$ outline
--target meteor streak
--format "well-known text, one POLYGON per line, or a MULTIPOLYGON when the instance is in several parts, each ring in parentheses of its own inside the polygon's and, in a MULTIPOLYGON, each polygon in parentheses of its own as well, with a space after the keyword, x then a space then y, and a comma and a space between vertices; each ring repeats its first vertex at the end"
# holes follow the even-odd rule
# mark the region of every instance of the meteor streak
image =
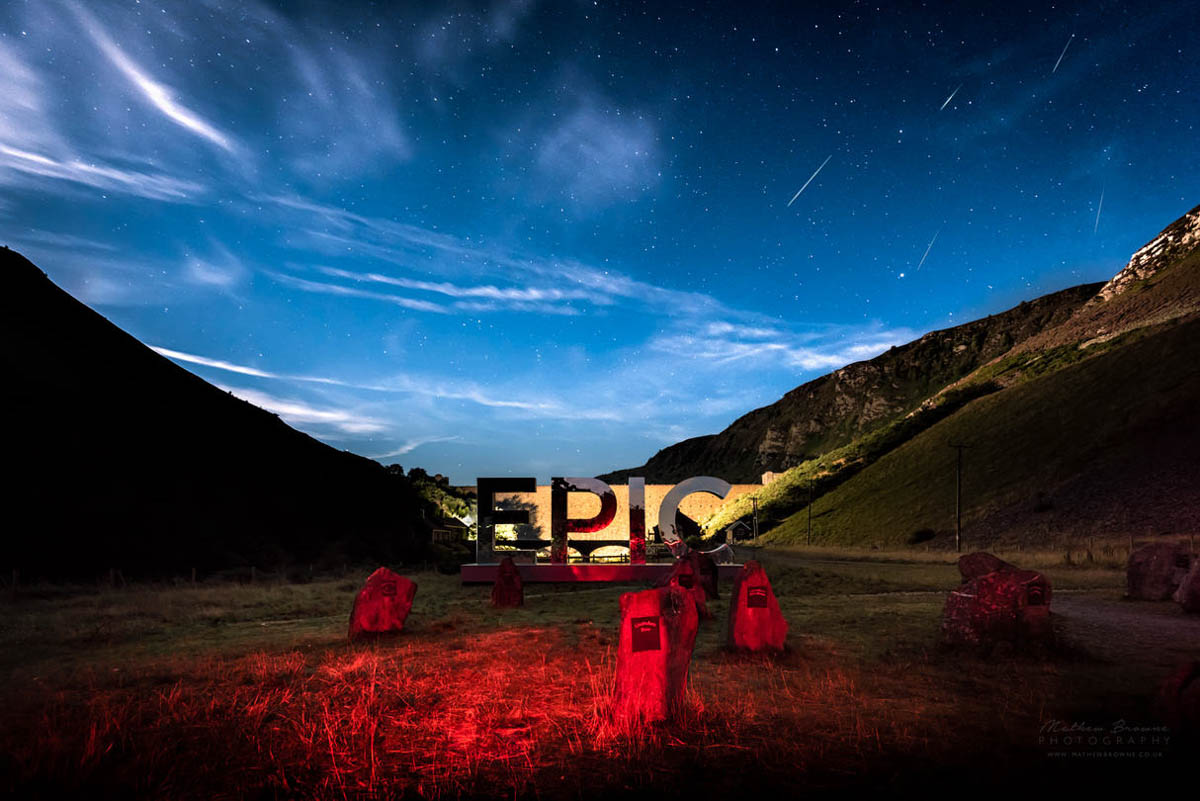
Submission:
POLYGON ((940 228, 934 235, 927 247, 917 267, 917 271, 919 271, 925 262, 934 243, 940 231, 940 228))
POLYGON ((1094 228, 1094 234, 1098 232, 1098 227, 1103 203, 1104 195, 1104 190, 1102 190, 1097 210, 1096 218, 1094 228))
POLYGON ((959 84, 959 86, 954 89, 950 96, 946 99, 942 105, 939 110, 944 110, 948 104, 952 101, 953 98, 962 87, 963 84, 959 84))
POLYGON ((787 208, 791 206, 823 168, 832 158, 832 154, 823 162, 791 199, 787 205, 787 208))
POLYGON ((1074 32, 1067 41, 1052 71, 1052 75, 1055 73, 1062 61, 1072 40, 1075 38, 1074 32))

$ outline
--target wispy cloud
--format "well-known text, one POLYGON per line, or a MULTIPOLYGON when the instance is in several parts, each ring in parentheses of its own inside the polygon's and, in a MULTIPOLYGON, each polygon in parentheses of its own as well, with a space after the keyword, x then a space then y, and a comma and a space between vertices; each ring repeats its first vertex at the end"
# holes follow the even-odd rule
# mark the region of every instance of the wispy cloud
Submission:
POLYGON ((603 205, 640 194, 658 183, 660 174, 655 132, 651 122, 636 112, 624 112, 607 104, 589 100, 548 131, 538 144, 536 166, 543 180, 542 190, 556 193, 565 192, 570 199, 588 206, 603 205))
POLYGON ((266 271, 266 275, 286 286, 312 293, 377 300, 413 310, 443 314, 449 313, 450 310, 443 306, 430 302, 398 295, 377 292, 323 282, 313 281, 274 271, 266 271))
POLYGON ((412 156, 412 144, 397 115, 401 104, 375 67, 339 46, 335 40, 323 41, 317 46, 309 46, 300 32, 287 30, 286 23, 275 22, 285 25, 285 47, 295 67, 297 77, 304 91, 279 104, 278 112, 283 126, 293 133, 285 147, 290 151, 292 164, 298 172, 311 176, 352 173, 379 169, 383 160, 400 161, 412 156), (338 120, 336 125, 329 125, 330 118, 338 120))
POLYGON ((228 152, 233 152, 237 146, 235 140, 176 99, 176 93, 169 87, 151 77, 122 50, 93 15, 79 3, 70 3, 69 7, 78 19, 93 42, 109 61, 146 100, 165 116, 188 131, 228 152))
POLYGON ((118 191, 150 199, 170 201, 188 201, 204 191, 204 187, 196 182, 182 180, 162 174, 152 174, 85 162, 75 159, 61 161, 52 157, 0 144, 0 167, 28 175, 69 181, 103 190, 118 191))
POLYGON ((252 377, 287 382, 309 383, 349 389, 422 396, 441 401, 466 401, 480 406, 517 412, 526 417, 554 419, 618 420, 622 415, 615 410, 593 409, 579 405, 562 398, 539 396, 527 386, 508 390, 508 397, 504 397, 504 390, 486 389, 479 384, 441 376, 427 375, 391 375, 372 382, 355 382, 330 377, 284 373, 236 363, 227 360, 193 354, 158 346, 149 346, 157 353, 177 361, 252 377))
MULTIPOLYGON (((451 275, 488 276, 516 286, 488 285, 468 286, 376 272, 361 272, 329 267, 322 268, 325 273, 359 281, 371 281, 462 298, 469 297, 494 301, 493 305, 455 307, 466 312, 518 308, 516 304, 526 303, 526 311, 572 313, 572 307, 544 305, 548 301, 571 301, 599 307, 622 305, 651 310, 664 317, 718 315, 739 318, 753 318, 759 316, 729 308, 708 294, 665 287, 633 277, 617 269, 597 267, 572 258, 531 255, 498 243, 479 242, 411 225, 362 215, 295 196, 262 196, 254 200, 287 210, 292 218, 297 211, 312 216, 304 236, 285 243, 293 248, 316 249, 331 257, 377 260, 404 268, 451 275), (314 226, 322 223, 326 231, 314 226)), ((413 299, 396 300, 396 296, 287 276, 295 288, 409 304, 413 299)))
POLYGON ((460 436, 433 436, 408 440, 398 447, 385 453, 367 457, 378 460, 393 458, 407 454, 419 447, 428 444, 440 442, 447 442, 461 440, 460 436))
POLYGON ((794 332, 781 329, 761 328, 734 325, 727 322, 713 322, 697 330, 678 330, 663 333, 651 339, 647 347, 675 358, 685 358, 722 365, 740 361, 755 362, 774 361, 784 366, 807 371, 836 368, 851 362, 873 357, 891 347, 911 340, 914 333, 907 329, 884 329, 877 326, 867 326, 860 329, 835 329, 822 332, 814 331, 794 332))
POLYGON ((410 289, 440 294, 457 298, 481 298, 498 301, 537 302, 572 300, 589 300, 594 294, 581 290, 533 287, 511 287, 503 288, 491 285, 471 286, 460 286, 446 282, 434 282, 403 278, 373 273, 361 273, 334 268, 324 267, 320 270, 330 276, 362 281, 377 282, 410 289))
POLYGON ((389 427, 386 422, 357 414, 352 410, 329 407, 318 407, 301 400, 282 398, 257 390, 241 387, 233 387, 217 384, 219 388, 261 408, 278 415, 288 423, 300 428, 312 425, 327 426, 348 434, 370 434, 386 431, 389 427))

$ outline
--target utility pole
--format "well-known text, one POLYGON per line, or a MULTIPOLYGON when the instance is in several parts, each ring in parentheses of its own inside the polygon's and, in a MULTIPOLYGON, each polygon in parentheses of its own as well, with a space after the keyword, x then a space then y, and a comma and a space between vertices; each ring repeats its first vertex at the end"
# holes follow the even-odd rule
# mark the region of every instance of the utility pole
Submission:
POLYGON ((808 500, 807 523, 807 545, 811 546, 812 542, 812 514, 813 492, 813 481, 811 477, 808 481, 808 500))
POLYGON ((756 541, 759 535, 758 506, 758 502, 756 497, 752 498, 753 510, 753 536, 756 541))
POLYGON ((963 450, 969 446, 958 443, 953 443, 949 445, 957 450, 956 469, 956 525, 955 536, 956 550, 961 553, 962 549, 961 530, 961 506, 962 464, 963 450))

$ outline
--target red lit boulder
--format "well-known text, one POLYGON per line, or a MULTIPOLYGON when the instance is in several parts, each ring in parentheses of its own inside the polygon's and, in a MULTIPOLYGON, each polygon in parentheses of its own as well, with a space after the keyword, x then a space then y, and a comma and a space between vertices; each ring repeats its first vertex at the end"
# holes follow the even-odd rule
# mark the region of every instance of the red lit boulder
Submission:
POLYGON ((1182 665, 1166 679, 1160 689, 1159 701, 1165 721, 1173 732, 1188 735, 1200 735, 1200 662, 1190 662, 1182 665))
POLYGON ((1156 543, 1139 548, 1131 553, 1127 563, 1127 597, 1138 600, 1166 600, 1171 598, 1188 572, 1192 559, 1185 545, 1172 543, 1156 543))
POLYGON ((757 561, 747 561, 735 579, 731 595, 727 641, 730 648, 754 652, 783 650, 788 629, 788 625, 782 614, 770 582, 764 570, 757 561))
POLYGON ((637 592, 623 593, 620 598, 620 624, 614 704, 614 718, 625 725, 632 726, 678 717, 683 708, 689 666, 698 627, 698 614, 691 592, 674 585, 637 592))
POLYGON ((659 582, 658 587, 677 586, 688 592, 694 600, 699 616, 703 619, 711 619, 712 614, 708 611, 706 601, 708 597, 716 597, 716 587, 717 567, 709 558, 695 550, 691 550, 676 560, 669 574, 659 582))
POLYGON ((1186 613, 1200 613, 1200 559, 1193 558, 1191 568, 1183 579, 1174 595, 1174 599, 1180 604, 1186 613))
POLYGON ((523 606, 523 582, 519 570, 511 557, 505 557, 499 564, 496 579, 492 588, 491 605, 496 608, 511 608, 523 606))
POLYGON ((401 631, 410 612, 417 588, 414 582, 381 566, 368 577, 365 585, 356 597, 350 616, 349 635, 351 639, 367 636, 401 631))
POLYGON ((943 615, 942 630, 947 642, 954 645, 992 646, 1002 642, 1020 644, 1048 640, 1052 634, 1050 618, 1051 584, 1042 574, 1009 566, 966 580, 948 596, 943 615))

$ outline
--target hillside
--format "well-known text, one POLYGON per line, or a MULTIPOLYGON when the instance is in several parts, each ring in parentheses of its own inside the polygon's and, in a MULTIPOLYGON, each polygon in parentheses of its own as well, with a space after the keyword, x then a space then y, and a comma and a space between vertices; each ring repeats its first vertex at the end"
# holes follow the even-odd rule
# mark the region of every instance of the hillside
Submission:
MULTIPOLYGON (((1012 349, 934 394, 914 412, 794 468, 757 493, 762 527, 771 527, 802 508, 805 528, 810 490, 815 499, 814 516, 829 515, 825 534, 837 541, 901 542, 922 530, 946 530, 930 509, 946 509, 946 499, 932 500, 945 490, 945 462, 954 457, 948 443, 980 441, 968 450, 976 470, 982 470, 970 512, 993 536, 1137 530, 1139 516, 1167 528, 1191 518, 1159 509, 1157 487, 1174 486, 1169 476, 1192 475, 1187 462, 1145 461, 1147 452, 1174 453, 1169 430, 1189 418, 1187 406, 1198 399, 1190 382, 1196 356, 1176 329, 1192 330, 1200 311, 1200 216, 1199 207, 1180 218, 1132 256, 1128 266, 1065 319, 1016 343, 1012 349), (1007 475, 1004 466, 1024 465, 1021 458, 1003 458, 987 473, 988 436, 998 431, 997 448, 1005 443, 1033 456, 1037 469, 1025 464, 1021 476, 1007 475), (901 500, 913 481, 930 482, 919 502, 901 500), (1095 452, 1088 445, 1103 433, 1118 444, 1095 452), (1158 477, 1131 497, 1120 488, 1137 485, 1147 474, 1158 477), (1144 442, 1126 440, 1125 424, 1135 425, 1144 442), (1105 477, 1115 470, 1126 478, 1119 488, 1105 477), (1058 516, 1048 512, 1061 507, 1070 510, 1058 516), (973 436, 973 426, 991 433, 973 436), (1164 412, 1166 403, 1185 407, 1164 412), (1153 354, 1155 364, 1140 363, 1153 354), (1053 442, 1051 453, 1039 448, 1053 442)), ((717 530, 749 510, 749 498, 705 522, 710 530, 717 530)), ((772 535, 787 541, 798 537, 795 518, 772 535)))
POLYGON ((1007 311, 955 327, 930 333, 869 360, 852 364, 795 388, 775 403, 744 415, 719 434, 690 439, 663 449, 641 467, 618 470, 599 477, 610 482, 626 480, 630 475, 643 476, 651 483, 671 483, 695 475, 715 475, 732 482, 758 482, 765 471, 780 472, 839 447, 910 412, 935 393, 1009 351, 1017 344, 1065 321, 1095 295, 1101 283, 1070 288, 1023 303, 1007 311))
POLYGON ((287 426, 276 416, 225 393, 154 352, 54 285, 40 270, 16 252, 0 248, 0 362, 7 384, 0 407, 8 424, 5 450, 16 475, 2 485, 5 526, 0 568, 16 568, 25 576, 84 577, 119 567, 125 575, 160 575, 195 567, 204 570, 251 564, 266 569, 344 559, 400 560, 418 554, 427 536, 420 521, 420 501, 404 476, 356 455, 333 449, 287 426))
MULTIPOLYGON (((955 452, 950 443, 964 443, 963 528, 968 548, 1033 541, 1048 543, 1071 537, 1145 535, 1194 531, 1200 527, 1200 343, 1200 317, 1195 316, 1142 335, 1127 345, 978 399, 882 457, 815 501, 813 511, 814 542, 904 545, 917 530, 932 529, 944 543, 953 539, 955 502, 955 452)), ((800 509, 769 534, 775 542, 804 542, 808 512, 800 509)))

